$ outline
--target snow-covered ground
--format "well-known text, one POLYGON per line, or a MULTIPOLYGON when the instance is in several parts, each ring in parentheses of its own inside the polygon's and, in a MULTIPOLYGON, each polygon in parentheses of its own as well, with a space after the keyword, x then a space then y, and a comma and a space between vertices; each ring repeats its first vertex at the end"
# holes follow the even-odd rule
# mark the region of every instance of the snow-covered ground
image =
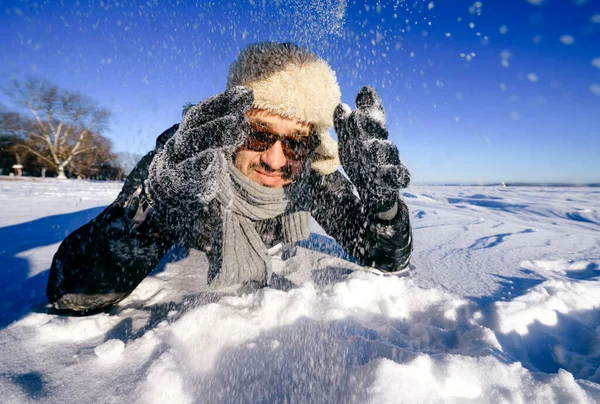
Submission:
POLYGON ((412 274, 403 278, 371 274, 346 261, 304 249, 288 263, 297 272, 311 273, 311 280, 301 284, 279 281, 277 286, 241 296, 209 293, 194 287, 201 283, 203 257, 196 254, 166 262, 140 285, 132 295, 109 312, 86 317, 64 317, 47 310, 43 293, 52 256, 63 237, 99 213, 117 194, 122 184, 75 181, 0 181, 0 401, 4 403, 42 402, 47 403, 116 402, 180 403, 245 402, 399 403, 404 402, 575 403, 600 402, 600 189, 584 188, 414 186, 403 193, 412 212, 415 246, 412 274))

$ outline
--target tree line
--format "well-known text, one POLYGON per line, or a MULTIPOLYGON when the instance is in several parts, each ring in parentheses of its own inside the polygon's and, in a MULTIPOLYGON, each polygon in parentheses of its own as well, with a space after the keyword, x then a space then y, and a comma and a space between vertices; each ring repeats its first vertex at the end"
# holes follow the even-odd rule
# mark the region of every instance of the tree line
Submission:
POLYGON ((123 180, 141 156, 130 153, 114 153, 110 139, 104 136, 111 114, 109 110, 101 107, 91 98, 76 91, 71 91, 60 88, 48 80, 28 77, 22 80, 13 80, 4 88, 4 92, 13 103, 13 110, 0 105, 0 169, 3 176, 9 174, 34 176, 107 180, 123 180))

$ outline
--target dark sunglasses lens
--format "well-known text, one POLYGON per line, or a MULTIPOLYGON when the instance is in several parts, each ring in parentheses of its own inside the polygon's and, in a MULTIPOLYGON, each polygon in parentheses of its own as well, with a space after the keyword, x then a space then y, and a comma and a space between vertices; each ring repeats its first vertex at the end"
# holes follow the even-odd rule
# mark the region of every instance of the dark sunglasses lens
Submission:
POLYGON ((247 149, 260 152, 268 150, 277 140, 281 141, 283 152, 286 158, 292 160, 303 160, 307 158, 311 152, 315 150, 319 143, 312 137, 304 137, 300 139, 285 137, 287 136, 281 136, 267 132, 259 131, 254 131, 249 135, 244 144, 247 149))
POLYGON ((277 137, 275 135, 264 132, 260 132, 256 131, 249 135, 244 145, 249 149, 255 151, 264 151, 268 149, 277 141, 277 137))
POLYGON ((306 159, 312 150, 310 148, 308 143, 308 139, 299 140, 295 139, 283 139, 282 143, 283 147, 283 151, 286 158, 293 160, 301 160, 306 159))

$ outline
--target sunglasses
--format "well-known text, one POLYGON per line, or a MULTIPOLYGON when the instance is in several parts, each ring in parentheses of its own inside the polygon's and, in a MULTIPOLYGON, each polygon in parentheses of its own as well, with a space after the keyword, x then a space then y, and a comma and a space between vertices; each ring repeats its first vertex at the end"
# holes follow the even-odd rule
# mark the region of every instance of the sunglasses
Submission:
POLYGON ((287 159, 295 161, 301 161, 309 158, 319 145, 320 141, 317 135, 311 131, 308 136, 296 135, 283 135, 270 132, 263 127, 250 123, 253 131, 247 138, 243 145, 243 147, 249 150, 261 152, 267 150, 274 145, 277 141, 281 142, 283 153, 287 159))

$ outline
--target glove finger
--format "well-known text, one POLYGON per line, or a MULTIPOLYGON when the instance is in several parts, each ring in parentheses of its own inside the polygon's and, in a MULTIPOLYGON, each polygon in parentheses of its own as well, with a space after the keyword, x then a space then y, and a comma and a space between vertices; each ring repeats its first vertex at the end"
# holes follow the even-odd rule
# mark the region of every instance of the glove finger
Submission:
POLYGON ((383 123, 385 123, 385 114, 383 106, 381 99, 377 93, 373 88, 369 86, 364 86, 359 92, 356 98, 356 103, 357 109, 363 113, 376 115, 380 117, 383 123))
POLYGON ((380 184, 386 188, 398 190, 398 189, 405 188, 409 185, 410 181, 410 174, 407 168, 402 164, 398 165, 385 165, 380 167, 379 175, 380 179, 381 177, 380 184))
POLYGON ((185 160, 178 164, 175 168, 180 174, 180 175, 186 182, 191 181, 196 182, 200 180, 203 181, 210 178, 217 171, 223 168, 222 165, 222 155, 217 149, 209 149, 195 156, 185 160))
POLYGON ((340 142, 344 142, 347 141, 347 131, 346 124, 349 117, 352 112, 350 108, 347 104, 339 103, 334 111, 333 118, 334 128, 340 142))
POLYGON ((229 89, 225 92, 229 97, 229 103, 227 107, 227 111, 231 111, 233 113, 245 114, 249 110, 250 110, 254 101, 254 95, 252 90, 248 88, 241 86, 236 86, 229 89))
POLYGON ((174 206, 189 204, 189 192, 182 192, 187 188, 184 180, 177 169, 169 164, 164 159, 165 155, 158 154, 153 161, 150 169, 147 183, 149 192, 153 200, 159 202, 163 205, 168 206, 174 206))
POLYGON ((370 162, 377 164, 383 164, 400 165, 400 160, 399 153, 397 147, 389 140, 374 139, 363 142, 366 154, 370 162))
POLYGON ((219 185, 218 179, 220 174, 225 171, 225 161, 223 155, 217 150, 211 149, 203 152, 178 164, 175 170, 177 175, 181 178, 181 183, 185 184, 185 188, 177 193, 186 194, 191 200, 206 204, 215 198, 219 185))
POLYGON ((186 114, 181 124, 180 129, 184 131, 192 127, 196 127, 204 124, 212 120, 228 115, 242 115, 251 108, 254 98, 252 90, 240 86, 230 88, 224 92, 211 97, 191 108, 186 114))
POLYGON ((365 194, 364 191, 362 197, 370 213, 377 213, 386 211, 392 208, 398 199, 398 188, 392 188, 386 183, 387 179, 383 177, 377 177, 373 176, 370 182, 369 192, 365 194))
POLYGON ((356 118, 355 117, 356 123, 362 137, 374 137, 382 139, 387 139, 388 135, 385 125, 386 120, 385 113, 381 99, 375 90, 371 87, 365 85, 359 92, 356 98, 356 102, 357 108, 355 112, 356 118))
POLYGON ((411 176, 409 170, 403 164, 399 164, 399 173, 398 173, 400 180, 400 184, 401 188, 405 188, 409 186, 411 180, 411 176))
POLYGON ((372 200, 368 207, 369 211, 373 213, 377 213, 386 212, 393 208, 396 203, 398 199, 398 190, 385 190, 375 199, 372 200))
POLYGON ((389 165, 379 166, 379 171, 377 177, 376 175, 374 181, 376 184, 376 186, 383 190, 398 190, 400 185, 400 179, 399 181, 397 166, 389 165))
POLYGON ((198 127, 192 128, 182 133, 178 133, 174 138, 175 145, 173 149, 173 155, 171 160, 179 162, 209 148, 215 148, 227 146, 238 146, 249 133, 250 127, 248 120, 242 115, 229 115, 210 121, 198 127))
POLYGON ((205 134, 203 138, 207 148, 236 147, 240 146, 246 138, 251 133, 251 127, 247 117, 243 116, 227 116, 223 118, 209 122, 203 125, 199 130, 205 134))
MULTIPOLYGON (((344 141, 340 140, 338 144, 339 146, 339 158, 345 171, 350 175, 355 172, 359 173, 364 166, 365 162, 369 161, 367 156, 365 154, 361 143, 356 141, 344 141)), ((354 183, 357 179, 351 176, 351 179, 354 183)))
POLYGON ((399 166, 393 165, 379 165, 377 166, 371 166, 370 171, 372 172, 370 185, 373 190, 380 190, 379 192, 386 190, 397 190, 401 188, 401 178, 399 168, 399 166))
POLYGON ((385 125, 385 119, 381 120, 380 117, 375 117, 371 114, 367 114, 360 110, 356 110, 354 117, 355 122, 360 138, 364 139, 368 138, 383 139, 383 140, 388 139, 389 134, 385 125))
POLYGON ((180 211, 193 211, 213 200, 219 190, 219 176, 225 169, 225 159, 222 153, 215 149, 209 149, 176 165, 169 165, 164 159, 164 150, 156 155, 151 164, 147 181, 148 191, 153 199, 162 206, 175 208, 180 211))
POLYGON ((366 133, 361 125, 359 125, 359 119, 361 119, 356 110, 351 113, 346 122, 346 141, 353 142, 360 144, 362 140, 367 140, 370 136, 366 133))

